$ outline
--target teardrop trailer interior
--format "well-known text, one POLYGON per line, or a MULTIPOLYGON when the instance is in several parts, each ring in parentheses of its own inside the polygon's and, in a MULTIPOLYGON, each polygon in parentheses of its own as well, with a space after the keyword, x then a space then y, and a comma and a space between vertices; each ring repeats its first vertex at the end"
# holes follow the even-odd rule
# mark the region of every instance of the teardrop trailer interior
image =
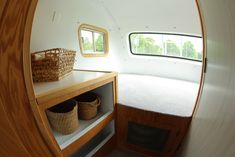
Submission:
MULTIPOLYGON (((33 25, 31 45, 32 52, 50 48, 59 45, 66 48, 73 49, 77 51, 74 69, 78 70, 107 71, 114 71, 118 72, 115 94, 117 98, 114 111, 118 114, 111 123, 116 126, 116 130, 114 129, 107 134, 103 141, 115 134, 118 147, 148 155, 171 156, 176 150, 186 133, 188 128, 195 104, 198 92, 202 65, 201 61, 202 57, 202 37, 199 13, 195 2, 184 2, 184 7, 177 3, 168 5, 171 2, 163 1, 159 7, 154 6, 155 2, 151 1, 145 2, 135 2, 135 10, 130 10, 131 4, 119 5, 115 1, 91 2, 90 1, 72 2, 66 6, 51 1, 51 8, 48 2, 39 1, 33 25), (174 17, 179 22, 175 23, 165 19, 172 18, 174 13, 180 14, 174 17), (154 17, 158 20, 151 21, 143 17, 154 17), (168 9, 166 15, 157 13, 168 9), (45 11, 53 17, 45 17, 45 11), (92 8, 89 13, 85 12, 87 8, 92 8), (143 9, 144 5, 148 10, 143 9), (76 9, 72 7, 76 5, 76 9), (167 28, 163 28, 164 24, 167 28), (48 40, 48 33, 50 36, 48 40), (188 11, 184 9, 186 7, 188 11)), ((62 142, 56 137, 61 149, 66 153, 81 156, 81 151, 88 151, 79 147, 65 151, 75 142, 80 140, 77 137, 76 141, 68 139, 62 142), (64 145, 68 140, 70 144, 64 145)), ((86 147, 95 147, 96 142, 89 142, 86 147)), ((87 73, 81 74, 77 74, 86 78, 87 73)), ((40 85, 35 84, 36 92, 40 85)))
MULTIPOLYGON (((15 43, 23 41, 22 52, 15 61, 23 66, 14 66, 16 72, 13 80, 21 81, 20 85, 24 91, 21 97, 25 102, 19 104, 22 110, 16 111, 13 106, 4 107, 5 117, 9 123, 3 123, 6 129, 8 126, 16 138, 10 140, 21 144, 13 149, 12 156, 22 147, 21 156, 25 153, 34 156, 88 156, 169 156, 184 155, 185 139, 190 127, 191 122, 197 111, 197 107, 200 101, 207 61, 205 52, 206 38, 200 1, 164 1, 140 1, 72 0, 68 3, 61 1, 48 1, 41 0, 29 2, 25 1, 25 7, 20 5, 17 7, 25 16, 18 17, 10 6, 11 2, 3 1, 1 11, 1 21, 7 23, 7 17, 19 19, 18 23, 23 28, 15 28, 15 32, 25 32, 16 36, 20 38, 15 43), (47 112, 62 104, 66 107, 66 101, 77 100, 77 108, 72 107, 74 119, 67 121, 63 125, 65 130, 69 128, 70 123, 75 120, 76 126, 72 131, 66 134, 56 129, 47 112), (82 109, 82 102, 79 102, 79 96, 91 94, 95 94, 94 102, 98 105, 89 105, 97 108, 82 109), (22 125, 13 123, 17 116, 26 122, 21 121, 22 125), (54 63, 47 61, 43 63, 42 59, 47 58, 54 58, 54 63), (20 137, 19 132, 23 128, 27 130, 20 137), (38 139, 40 147, 36 147, 34 139, 38 139), (52 73, 59 75, 56 82, 52 73), (83 118, 82 114, 90 118, 83 118), (24 140, 31 136, 31 140, 24 140), (29 143, 33 145, 30 149, 29 143), (44 77, 40 82, 40 77, 44 77), (46 78, 50 81, 42 80, 46 78), (44 64, 47 68, 43 69, 44 64)), ((71 104, 67 102, 68 108, 57 114, 54 118, 63 113, 65 119, 71 104)), ((6 101, 10 104, 17 101, 4 98, 4 92, 1 97, 3 106, 6 101)), ((1 149, 3 155, 12 149, 10 141, 8 149, 1 149)), ((21 98, 19 94, 14 99, 21 98)), ((7 90, 6 94, 13 90, 7 90)))

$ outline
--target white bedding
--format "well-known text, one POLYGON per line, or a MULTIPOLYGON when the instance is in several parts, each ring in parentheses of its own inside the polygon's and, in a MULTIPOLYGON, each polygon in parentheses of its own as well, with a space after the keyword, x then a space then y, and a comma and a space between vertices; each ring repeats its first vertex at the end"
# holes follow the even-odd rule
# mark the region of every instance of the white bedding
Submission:
POLYGON ((118 103, 123 105, 145 110, 150 111, 179 116, 184 117, 190 117, 192 114, 194 106, 196 101, 197 93, 199 88, 199 84, 197 83, 179 80, 165 78, 153 76, 144 75, 126 74, 118 74, 118 103))

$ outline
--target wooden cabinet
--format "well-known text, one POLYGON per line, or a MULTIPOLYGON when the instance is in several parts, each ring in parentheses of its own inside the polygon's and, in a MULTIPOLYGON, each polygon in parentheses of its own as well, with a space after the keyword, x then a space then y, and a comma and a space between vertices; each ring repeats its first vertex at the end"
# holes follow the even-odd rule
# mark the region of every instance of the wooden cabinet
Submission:
MULTIPOLYGON (((54 156, 69 155, 77 150, 88 141, 95 137, 102 137, 106 134, 106 129, 110 136, 113 135, 109 133, 111 128, 115 110, 110 110, 110 112, 106 112, 108 116, 103 115, 103 119, 101 119, 88 128, 83 130, 83 134, 68 145, 63 150, 61 147, 56 136, 51 129, 46 116, 45 111, 48 108, 66 100, 88 91, 102 88, 101 92, 108 90, 111 90, 113 103, 109 105, 113 107, 116 102, 116 74, 111 72, 109 73, 89 72, 75 71, 71 76, 67 77, 60 81, 56 82, 42 83, 32 84, 30 60, 30 40, 32 23, 37 0, 23 0, 18 3, 12 0, 0 0, 0 5, 1 25, 0 27, 2 43, 1 41, 0 74, 1 85, 0 88, 0 116, 1 114, 0 123, 1 128, 0 131, 0 143, 1 147, 0 152, 0 156, 7 156, 11 157, 20 156, 45 156, 50 157, 54 156)), ((107 140, 102 140, 94 149, 94 150, 107 140)), ((106 97, 107 92, 102 94, 106 97)))
POLYGON ((76 152, 82 154, 91 153, 95 153, 104 143, 114 135, 115 129, 114 125, 115 121, 114 121, 116 98, 116 73, 110 72, 83 71, 78 71, 74 70, 72 74, 59 81, 50 82, 34 83, 34 90, 37 104, 40 111, 40 114, 43 120, 45 131, 47 131, 52 144, 56 145, 58 151, 61 151, 64 156, 69 156, 76 152), (98 94, 101 99, 101 104, 98 113, 96 117, 90 120, 79 120, 79 129, 73 133, 68 135, 64 135, 59 133, 52 129, 48 121, 45 111, 49 108, 58 104, 64 101, 75 97, 89 91, 91 91, 98 94), (87 152, 85 147, 92 147, 95 149, 87 152), (80 147, 83 149, 79 152, 80 147), (90 141, 95 141, 93 143, 90 141))
POLYGON ((117 139, 118 147, 125 149, 131 150, 144 155, 150 156, 165 157, 169 157, 173 156, 175 152, 180 145, 188 129, 192 117, 181 117, 154 112, 143 110, 122 105, 118 103, 117 110, 117 139))

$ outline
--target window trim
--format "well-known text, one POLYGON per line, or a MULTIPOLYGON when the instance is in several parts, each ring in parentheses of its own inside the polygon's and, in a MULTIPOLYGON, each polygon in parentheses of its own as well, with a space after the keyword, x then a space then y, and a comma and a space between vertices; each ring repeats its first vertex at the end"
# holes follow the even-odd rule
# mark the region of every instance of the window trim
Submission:
POLYGON ((134 34, 153 34, 168 35, 176 35, 189 37, 202 38, 203 41, 203 37, 195 35, 184 34, 176 33, 167 33, 151 32, 131 32, 131 34, 130 32, 128 36, 129 44, 129 48, 132 55, 140 56, 144 56, 159 57, 173 58, 177 59, 190 60, 188 61, 202 62, 203 59, 201 60, 192 59, 188 58, 179 57, 175 56, 159 55, 155 54, 157 55, 145 54, 137 54, 132 52, 131 41, 131 35, 134 34))
POLYGON ((80 49, 80 52, 83 57, 106 57, 108 55, 109 51, 109 46, 108 35, 108 31, 106 29, 99 27, 88 24, 81 24, 78 29, 78 37, 80 49), (96 33, 100 33, 104 34, 104 54, 98 54, 94 53, 97 51, 87 53, 83 53, 83 51, 84 51, 82 42, 81 33, 82 29, 83 30, 91 31, 92 33, 92 38, 94 49, 97 49, 95 48, 94 35, 95 31, 96 33))

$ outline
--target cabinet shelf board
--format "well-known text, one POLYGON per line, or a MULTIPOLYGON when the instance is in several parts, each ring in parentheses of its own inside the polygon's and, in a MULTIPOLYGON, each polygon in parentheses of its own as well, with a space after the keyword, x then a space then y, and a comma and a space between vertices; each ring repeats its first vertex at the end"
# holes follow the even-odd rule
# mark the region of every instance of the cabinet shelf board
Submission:
POLYGON ((107 83, 112 82, 117 73, 112 72, 100 72, 86 71, 82 71, 74 70, 70 75, 58 81, 48 82, 44 82, 34 83, 34 89, 37 102, 39 105, 43 105, 45 109, 69 99, 74 97, 87 91, 94 89, 107 83))
POLYGON ((79 126, 78 130, 73 133, 68 135, 64 135, 59 133, 54 130, 53 129, 53 133, 55 137, 55 138, 59 145, 61 149, 63 149, 69 146, 69 145, 77 140, 86 133, 93 128, 98 124, 101 122, 113 112, 114 111, 110 111, 105 113, 99 112, 96 117, 90 120, 80 120, 79 118, 79 126))

